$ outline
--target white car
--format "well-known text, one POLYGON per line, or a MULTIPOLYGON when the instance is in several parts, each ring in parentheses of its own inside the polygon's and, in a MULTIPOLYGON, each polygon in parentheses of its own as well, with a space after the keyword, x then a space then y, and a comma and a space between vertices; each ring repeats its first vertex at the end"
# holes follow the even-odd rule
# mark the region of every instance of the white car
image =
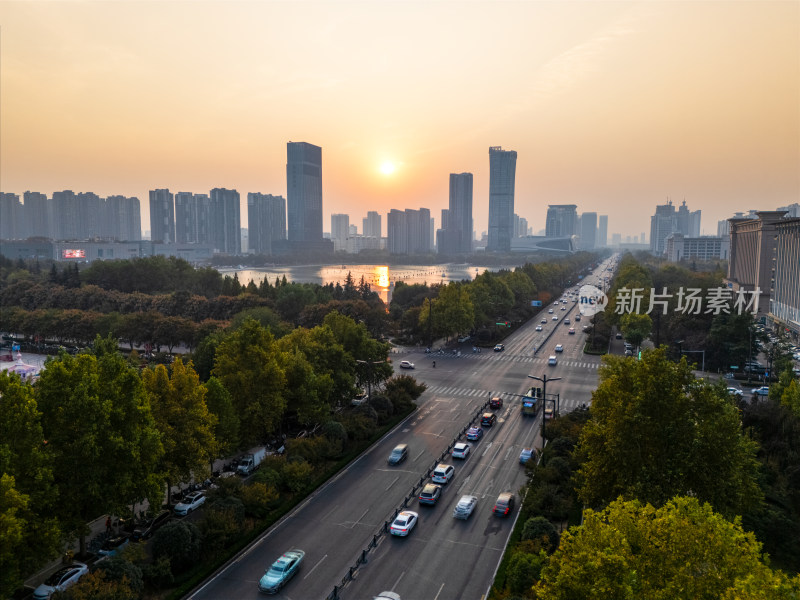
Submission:
POLYGON ((552 366, 556 366, 557 364, 557 358, 555 355, 551 355, 548 359, 548 365, 552 366))
POLYGON ((455 518, 467 520, 473 512, 477 504, 478 498, 472 495, 463 495, 453 510, 453 517, 455 518))
POLYGON ((78 582, 79 579, 89 571, 88 566, 82 563, 73 563, 71 566, 61 568, 51 575, 40 585, 33 591, 33 598, 36 600, 45 600, 51 597, 55 592, 62 592, 78 582))
POLYGON ((555 347, 555 352, 563 352, 563 345, 561 344, 557 344, 555 347))
POLYGON ((537 332, 541 332, 543 330, 542 325, 537 325, 535 329, 537 332))
POLYGON ((404 360, 400 362, 400 368, 403 369, 414 369, 415 367, 414 363, 411 362, 407 360, 404 360))
POLYGON ((452 453, 453 458, 460 458, 465 459, 468 455, 472 447, 466 443, 460 442, 455 444, 453 448, 452 453))
POLYGON ((174 507, 174 512, 179 515, 186 515, 200 507, 205 501, 205 492, 199 491, 190 494, 174 507))
POLYGON ((735 395, 740 397, 743 396, 743 392, 741 389, 733 387, 728 387, 727 390, 730 394, 735 395))
POLYGON ((409 534, 416 524, 418 520, 418 513, 411 511, 401 511, 393 522, 390 528, 390 534, 397 536, 408 536, 409 534))
POLYGON ((441 463, 436 466, 431 475, 431 480, 435 483, 447 484, 451 480, 454 475, 454 466, 441 463))
POLYGON ((558 321, 558 318, 555 314, 552 318, 553 321, 558 321))

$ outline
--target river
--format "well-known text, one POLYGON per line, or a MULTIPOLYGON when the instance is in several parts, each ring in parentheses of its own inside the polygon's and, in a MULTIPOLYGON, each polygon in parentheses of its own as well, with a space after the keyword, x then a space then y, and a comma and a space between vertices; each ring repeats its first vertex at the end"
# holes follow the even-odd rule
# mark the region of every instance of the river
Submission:
POLYGON ((241 284, 246 285, 252 279, 257 285, 266 277, 273 286, 276 279, 286 276, 287 281, 298 283, 314 283, 322 285, 344 283, 348 272, 352 274, 354 281, 358 284, 363 276, 373 291, 377 292, 387 305, 391 300, 391 292, 398 281, 409 284, 428 284, 447 283, 451 281, 471 280, 486 270, 495 271, 514 267, 486 267, 462 263, 460 264, 414 265, 397 265, 393 266, 356 264, 312 266, 280 266, 265 268, 220 268, 220 273, 232 275, 236 273, 241 284))

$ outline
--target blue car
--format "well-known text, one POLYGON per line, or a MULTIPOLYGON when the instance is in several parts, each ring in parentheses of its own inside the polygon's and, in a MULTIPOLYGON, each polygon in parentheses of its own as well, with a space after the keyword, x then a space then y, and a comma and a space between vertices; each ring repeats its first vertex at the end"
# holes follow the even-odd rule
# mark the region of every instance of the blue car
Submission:
POLYGON ((296 573, 305 555, 304 551, 297 549, 293 549, 286 552, 277 559, 264 574, 260 580, 258 586, 260 591, 271 594, 277 593, 296 573))
POLYGON ((475 441, 479 440, 483 435, 483 430, 479 427, 470 427, 466 433, 466 437, 468 440, 475 441))

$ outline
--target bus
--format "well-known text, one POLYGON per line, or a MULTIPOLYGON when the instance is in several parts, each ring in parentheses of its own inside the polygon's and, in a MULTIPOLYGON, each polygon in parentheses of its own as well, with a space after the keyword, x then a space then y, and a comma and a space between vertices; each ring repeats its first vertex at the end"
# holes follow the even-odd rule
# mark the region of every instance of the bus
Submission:
POLYGON ((522 398, 521 403, 521 409, 522 415, 536 416, 538 412, 539 400, 541 393, 540 388, 531 387, 528 391, 522 398))

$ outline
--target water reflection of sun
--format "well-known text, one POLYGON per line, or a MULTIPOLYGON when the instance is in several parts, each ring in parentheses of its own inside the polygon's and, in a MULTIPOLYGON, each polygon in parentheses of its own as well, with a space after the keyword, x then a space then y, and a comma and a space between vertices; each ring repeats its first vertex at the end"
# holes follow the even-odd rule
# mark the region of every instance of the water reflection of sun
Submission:
POLYGON ((387 288, 390 286, 389 275, 389 270, 388 266, 374 266, 374 272, 373 279, 376 283, 376 285, 382 288, 387 288))

